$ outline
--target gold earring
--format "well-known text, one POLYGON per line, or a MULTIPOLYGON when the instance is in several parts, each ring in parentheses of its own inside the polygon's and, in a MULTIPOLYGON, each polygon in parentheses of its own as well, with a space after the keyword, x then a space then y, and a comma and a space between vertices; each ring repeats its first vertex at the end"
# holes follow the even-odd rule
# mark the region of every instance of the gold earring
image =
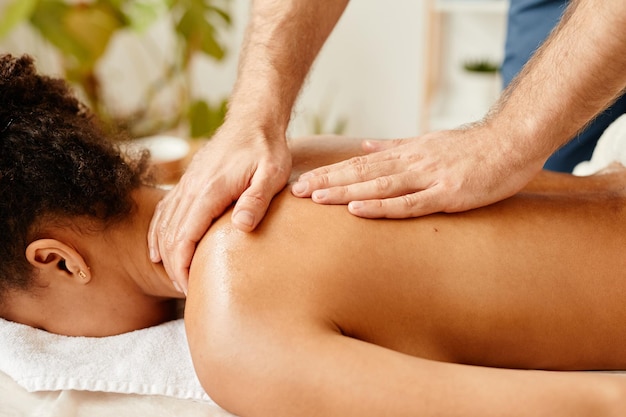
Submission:
POLYGON ((81 279, 86 279, 87 277, 87 275, 81 270, 79 270, 78 275, 81 279))

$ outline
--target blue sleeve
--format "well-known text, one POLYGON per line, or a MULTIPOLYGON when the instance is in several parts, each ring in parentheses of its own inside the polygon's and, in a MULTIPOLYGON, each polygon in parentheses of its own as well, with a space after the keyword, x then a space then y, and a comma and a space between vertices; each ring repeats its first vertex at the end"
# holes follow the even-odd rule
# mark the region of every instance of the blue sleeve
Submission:
MULTIPOLYGON (((504 86, 508 85, 556 25, 560 19, 570 0, 509 0, 510 5, 508 14, 507 33, 505 48, 505 57, 502 67, 502 78, 504 86)), ((612 106, 595 119, 586 129, 556 152, 546 163, 545 168, 556 171, 569 172, 580 162, 589 159, 602 132, 618 117, 626 112, 626 98, 622 97, 612 106)))

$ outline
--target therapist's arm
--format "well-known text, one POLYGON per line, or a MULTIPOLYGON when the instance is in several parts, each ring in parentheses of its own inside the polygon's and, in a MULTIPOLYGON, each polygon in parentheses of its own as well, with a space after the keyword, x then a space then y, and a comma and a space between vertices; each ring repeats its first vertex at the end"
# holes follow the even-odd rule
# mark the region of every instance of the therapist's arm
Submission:
POLYGON ((626 6, 624 0, 574 0, 559 25, 486 117, 482 121, 461 129, 431 133, 417 138, 382 142, 371 141, 364 144, 370 155, 318 169, 306 174, 293 187, 293 194, 303 197, 312 196, 314 201, 325 204, 350 203, 349 209, 353 214, 364 217, 413 217, 441 211, 450 212, 466 210, 498 201, 517 192, 535 176, 549 156, 619 96, 626 84, 626 6))
POLYGON ((196 245, 211 224, 233 201, 237 200, 232 219, 234 226, 245 231, 252 231, 261 220, 273 196, 284 187, 290 174, 291 158, 286 143, 285 134, 294 102, 313 61, 347 5, 347 0, 255 0, 253 6, 241 54, 237 80, 231 97, 225 122, 208 144, 197 153, 179 183, 158 206, 150 226, 148 239, 151 259, 155 262, 162 261, 170 277, 186 291, 188 270, 196 245))
POLYGON ((532 58, 498 103, 493 116, 487 118, 487 123, 499 129, 502 136, 509 127, 514 138, 521 139, 519 150, 529 155, 542 155, 546 158, 583 128, 586 124, 618 98, 626 86, 626 2, 619 0, 574 0, 560 24, 536 55, 532 58))

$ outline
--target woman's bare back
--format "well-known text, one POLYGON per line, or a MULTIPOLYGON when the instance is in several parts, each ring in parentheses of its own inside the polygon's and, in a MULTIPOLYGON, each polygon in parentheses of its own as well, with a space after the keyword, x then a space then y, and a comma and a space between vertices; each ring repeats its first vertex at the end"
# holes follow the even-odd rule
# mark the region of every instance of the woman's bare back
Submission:
POLYGON ((519 195, 492 206, 460 214, 439 214, 411 220, 366 220, 351 216, 343 206, 322 206, 291 196, 287 189, 277 196, 259 230, 249 235, 232 230, 226 215, 211 229, 210 246, 199 245, 202 252, 233 253, 226 266, 221 258, 221 272, 228 276, 210 278, 227 281, 241 294, 251 294, 248 305, 270 305, 331 324, 342 334, 416 356, 462 363, 507 367, 553 369, 607 369, 626 368, 626 285, 626 201, 623 172, 591 179, 546 174, 541 189, 519 195), (562 193, 568 187, 580 191, 562 193))

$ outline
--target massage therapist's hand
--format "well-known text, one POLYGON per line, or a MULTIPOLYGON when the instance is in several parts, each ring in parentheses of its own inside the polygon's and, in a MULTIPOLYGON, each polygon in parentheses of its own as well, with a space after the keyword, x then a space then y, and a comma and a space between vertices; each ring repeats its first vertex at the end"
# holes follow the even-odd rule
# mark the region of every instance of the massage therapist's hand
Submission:
POLYGON ((237 200, 232 216, 233 225, 243 231, 252 231, 262 219, 273 196, 285 186, 291 171, 291 157, 284 137, 269 140, 261 134, 230 130, 225 124, 204 147, 197 152, 180 181, 158 205, 149 228, 148 240, 152 262, 162 261, 170 277, 186 292, 189 266, 197 244, 212 223, 233 201, 237 200))
POLYGON ((370 154, 316 169, 302 175, 292 187, 292 192, 295 196, 312 198, 315 202, 325 204, 348 204, 349 211, 356 216, 371 218, 402 218, 415 217, 437 212, 458 212, 486 205, 513 195, 529 182, 542 168, 545 158, 540 156, 532 160, 480 125, 471 128, 430 133, 421 137, 397 140, 365 141, 363 146, 370 154))

